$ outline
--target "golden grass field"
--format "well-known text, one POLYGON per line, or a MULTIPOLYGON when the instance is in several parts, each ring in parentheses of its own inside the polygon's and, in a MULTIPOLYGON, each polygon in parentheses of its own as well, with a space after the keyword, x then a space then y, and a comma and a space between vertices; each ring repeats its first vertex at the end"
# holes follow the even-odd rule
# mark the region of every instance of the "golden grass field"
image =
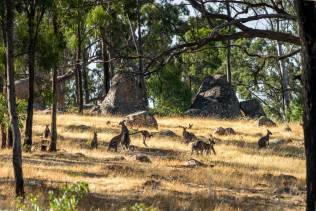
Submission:
MULTIPOLYGON (((128 207, 136 203, 143 203, 161 210, 305 210, 305 162, 302 127, 297 123, 290 123, 291 132, 285 132, 283 123, 270 129, 273 134, 270 141, 270 148, 258 150, 257 141, 261 135, 266 133, 266 128, 257 126, 257 122, 253 120, 221 120, 175 117, 158 117, 159 130, 169 129, 181 136, 182 130, 179 125, 187 126, 189 122, 193 124, 192 132, 199 136, 208 137, 216 127, 232 127, 238 135, 228 136, 219 136, 215 146, 217 155, 202 156, 191 155, 191 146, 183 143, 181 138, 160 137, 156 135, 147 141, 148 149, 142 143, 141 136, 131 136, 132 145, 136 146, 134 152, 126 152, 120 149, 118 153, 107 151, 107 144, 112 137, 119 134, 120 128, 118 123, 122 118, 116 117, 79 116, 72 114, 59 114, 58 119, 58 152, 54 153, 35 151, 31 153, 23 153, 23 164, 26 192, 41 196, 41 203, 47 203, 47 192, 77 181, 84 181, 89 184, 90 192, 80 203, 80 210, 115 210, 128 207), (98 131, 99 148, 91 151, 84 143, 92 139, 94 129, 98 131), (140 152, 149 156, 153 163, 143 163, 131 159, 132 155, 140 152), (182 165, 191 158, 198 160, 206 164, 206 167, 188 168, 182 165), (276 139, 284 139, 284 142, 276 143, 276 139), (83 129, 79 125, 90 126, 83 129), (108 120, 111 124, 107 125, 108 120)), ((11 150, 0 150, 0 209, 14 209, 14 184, 11 157, 11 150)), ((50 116, 36 112, 34 122, 34 142, 40 142, 44 125, 50 123, 50 116)))

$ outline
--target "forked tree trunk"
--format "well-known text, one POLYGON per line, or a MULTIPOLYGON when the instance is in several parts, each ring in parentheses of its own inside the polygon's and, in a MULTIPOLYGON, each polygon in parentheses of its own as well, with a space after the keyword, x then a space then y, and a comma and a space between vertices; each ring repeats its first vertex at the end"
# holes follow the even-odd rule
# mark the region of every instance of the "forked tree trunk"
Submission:
POLYGON ((13 133, 14 142, 13 147, 13 163, 14 173, 16 185, 15 191, 17 196, 24 197, 24 184, 22 166, 22 159, 21 140, 20 129, 19 129, 17 109, 16 108, 16 104, 14 80, 14 66, 13 35, 13 28, 14 10, 13 12, 14 6, 14 0, 5 0, 6 10, 6 43, 6 62, 8 93, 7 92, 8 103, 8 107, 10 119, 10 125, 12 129, 13 133))
POLYGON ((35 37, 35 27, 34 23, 35 19, 35 7, 35 3, 34 1, 30 1, 30 11, 28 17, 28 55, 28 69, 29 77, 28 98, 27 113, 25 131, 24 145, 31 146, 32 146, 32 136, 33 116, 34 93, 35 68, 35 42, 36 44, 35 37))
MULTIPOLYGON (((279 67, 281 75, 281 79, 282 95, 282 104, 283 110, 284 120, 287 120, 287 112, 289 108, 290 102, 289 82, 289 80, 288 70, 285 66, 285 62, 283 60, 279 60, 279 67)), ((277 48, 278 56, 281 57, 284 55, 283 50, 282 43, 279 41, 277 41, 277 48)), ((279 32, 281 31, 280 28, 281 21, 279 20, 277 20, 277 31, 279 32)))
POLYGON ((299 18, 300 33, 302 45, 303 63, 303 77, 302 75, 304 90, 304 111, 303 118, 304 136, 306 159, 306 172, 307 194, 306 202, 307 202, 306 210, 315 211, 316 191, 316 119, 316 50, 316 3, 312 1, 296 0, 298 16, 299 18))

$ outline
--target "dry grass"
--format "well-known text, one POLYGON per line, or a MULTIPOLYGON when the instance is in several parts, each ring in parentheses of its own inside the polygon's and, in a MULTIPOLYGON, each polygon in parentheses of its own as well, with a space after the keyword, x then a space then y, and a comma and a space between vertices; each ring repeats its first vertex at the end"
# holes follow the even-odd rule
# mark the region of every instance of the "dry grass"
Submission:
MULTIPOLYGON (((258 128, 255 121, 247 120, 221 120, 190 118, 158 118, 159 130, 169 129, 181 136, 183 130, 176 126, 193 124, 191 131, 200 136, 208 137, 217 126, 233 127, 237 134, 233 136, 220 136, 215 148, 217 155, 205 156, 191 156, 190 147, 183 143, 181 139, 155 136, 148 141, 149 148, 142 146, 141 136, 132 136, 132 143, 137 149, 133 152, 107 152, 107 144, 111 137, 119 133, 119 125, 120 117, 107 117, 81 116, 69 114, 58 115, 59 153, 50 153, 36 152, 23 154, 23 167, 27 193, 39 194, 45 197, 48 190, 57 189, 65 184, 77 181, 87 181, 91 192, 80 205, 81 210, 116 210, 123 207, 127 207, 137 202, 144 203, 165 210, 304 210, 304 190, 305 166, 302 129, 298 123, 289 124, 293 132, 285 132, 282 125, 270 129, 273 134, 269 149, 258 150, 257 141, 261 134, 265 134, 266 128, 258 128), (98 150, 91 150, 85 147, 85 143, 92 138, 94 128, 98 131, 98 138, 101 145, 98 150), (183 163, 192 157, 205 163, 208 167, 184 168, 183 163), (151 158, 152 164, 142 163, 130 159, 131 155, 140 152, 146 154, 151 158), (273 140, 291 138, 292 142, 288 143, 276 144, 273 140), (282 174, 291 175, 297 178, 294 182, 283 178, 282 174), (147 184, 153 179, 159 182, 156 187, 147 184), (117 156, 124 156, 126 160, 119 160, 117 156), (90 126, 81 130, 80 125, 90 126), (111 121, 111 126, 106 124, 107 120, 111 121)), ((13 191, 13 175, 10 150, 0 150, 0 209, 14 208, 13 191)), ((50 115, 35 114, 34 138, 35 142, 39 142, 45 124, 50 123, 50 115)))

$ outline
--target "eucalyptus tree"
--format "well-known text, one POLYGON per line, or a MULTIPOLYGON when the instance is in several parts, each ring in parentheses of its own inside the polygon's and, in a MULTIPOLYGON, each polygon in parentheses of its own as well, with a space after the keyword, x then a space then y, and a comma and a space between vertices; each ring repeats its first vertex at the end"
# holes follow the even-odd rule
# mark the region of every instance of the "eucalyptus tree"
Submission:
POLYGON ((103 68, 103 78, 104 94, 105 96, 108 92, 110 88, 110 82, 111 78, 110 73, 110 63, 109 48, 110 40, 109 36, 111 28, 110 27, 112 21, 112 17, 114 12, 112 3, 108 3, 107 5, 99 5, 93 8, 89 13, 87 19, 87 23, 90 28, 94 30, 94 36, 96 36, 95 39, 100 39, 101 41, 101 53, 103 68))
POLYGON ((87 35, 85 19, 91 5, 89 2, 82 0, 67 0, 65 1, 59 1, 60 3, 59 9, 61 14, 60 17, 62 21, 61 29, 65 35, 68 47, 75 56, 75 62, 72 62, 75 68, 75 72, 76 102, 78 106, 78 112, 82 114, 83 112, 83 86, 82 79, 83 81, 82 72, 82 57, 84 49, 85 43, 87 43, 87 39, 86 35, 87 35))
POLYGON ((8 107, 10 119, 10 125, 12 129, 13 133, 13 157, 12 155, 15 180, 16 184, 15 183, 15 188, 16 196, 24 197, 24 183, 22 165, 22 157, 21 140, 21 136, 19 127, 18 116, 16 106, 16 102, 14 80, 14 49, 13 40, 14 34, 13 30, 14 26, 14 8, 15 0, 5 0, 6 16, 6 64, 8 93, 7 95, 8 103, 8 107))
POLYGON ((33 117, 34 93, 35 68, 35 62, 38 38, 40 26, 47 8, 51 6, 52 0, 36 1, 38 0, 31 0, 29 1, 23 1, 19 2, 18 9, 24 13, 26 17, 27 21, 28 44, 27 49, 27 61, 29 81, 28 92, 28 102, 26 123, 25 128, 25 132, 24 145, 32 146, 32 139, 33 117))
POLYGON ((316 188, 316 141, 315 135, 316 123, 316 89, 315 85, 316 75, 316 53, 315 49, 316 43, 316 3, 312 1, 296 0, 296 3, 298 14, 300 30, 300 34, 302 43, 303 53, 302 51, 303 59, 303 74, 304 96, 304 113, 303 117, 304 123, 304 133, 306 156, 306 173, 307 195, 306 199, 307 203, 306 210, 310 211, 314 211, 316 208, 316 188))

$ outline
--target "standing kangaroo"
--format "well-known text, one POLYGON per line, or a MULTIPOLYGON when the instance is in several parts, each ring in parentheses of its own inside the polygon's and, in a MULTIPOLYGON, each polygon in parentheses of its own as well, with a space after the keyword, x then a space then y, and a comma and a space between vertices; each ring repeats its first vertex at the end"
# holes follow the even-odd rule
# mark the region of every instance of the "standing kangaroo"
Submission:
POLYGON ((188 144, 188 143, 192 142, 197 139, 197 138, 194 133, 188 132, 187 129, 191 129, 193 125, 191 124, 189 124, 189 127, 178 126, 182 128, 183 128, 183 132, 182 133, 184 141, 184 142, 188 144))
POLYGON ((272 136, 272 134, 268 129, 267 131, 267 135, 262 137, 258 140, 258 144, 259 148, 266 148, 267 146, 268 144, 269 146, 269 139, 271 134, 272 136))
POLYGON ((130 134, 128 129, 126 125, 125 124, 125 120, 122 121, 118 124, 122 126, 121 129, 122 136, 121 139, 121 143, 123 147, 127 150, 129 149, 129 146, 131 142, 130 138, 130 134))
POLYGON ((91 142, 91 146, 90 144, 91 149, 97 149, 98 147, 97 133, 98 132, 94 131, 94 136, 91 142))
POLYGON ((117 151, 118 145, 123 145, 121 146, 126 148, 124 149, 129 149, 130 142, 129 131, 127 127, 126 126, 124 121, 120 122, 119 125, 121 125, 121 133, 118 135, 112 138, 110 142, 108 147, 108 151, 111 151, 109 150, 114 149, 116 153, 117 151))
POLYGON ((47 139, 50 135, 50 132, 49 125, 47 125, 46 124, 45 129, 43 133, 43 138, 47 139))

